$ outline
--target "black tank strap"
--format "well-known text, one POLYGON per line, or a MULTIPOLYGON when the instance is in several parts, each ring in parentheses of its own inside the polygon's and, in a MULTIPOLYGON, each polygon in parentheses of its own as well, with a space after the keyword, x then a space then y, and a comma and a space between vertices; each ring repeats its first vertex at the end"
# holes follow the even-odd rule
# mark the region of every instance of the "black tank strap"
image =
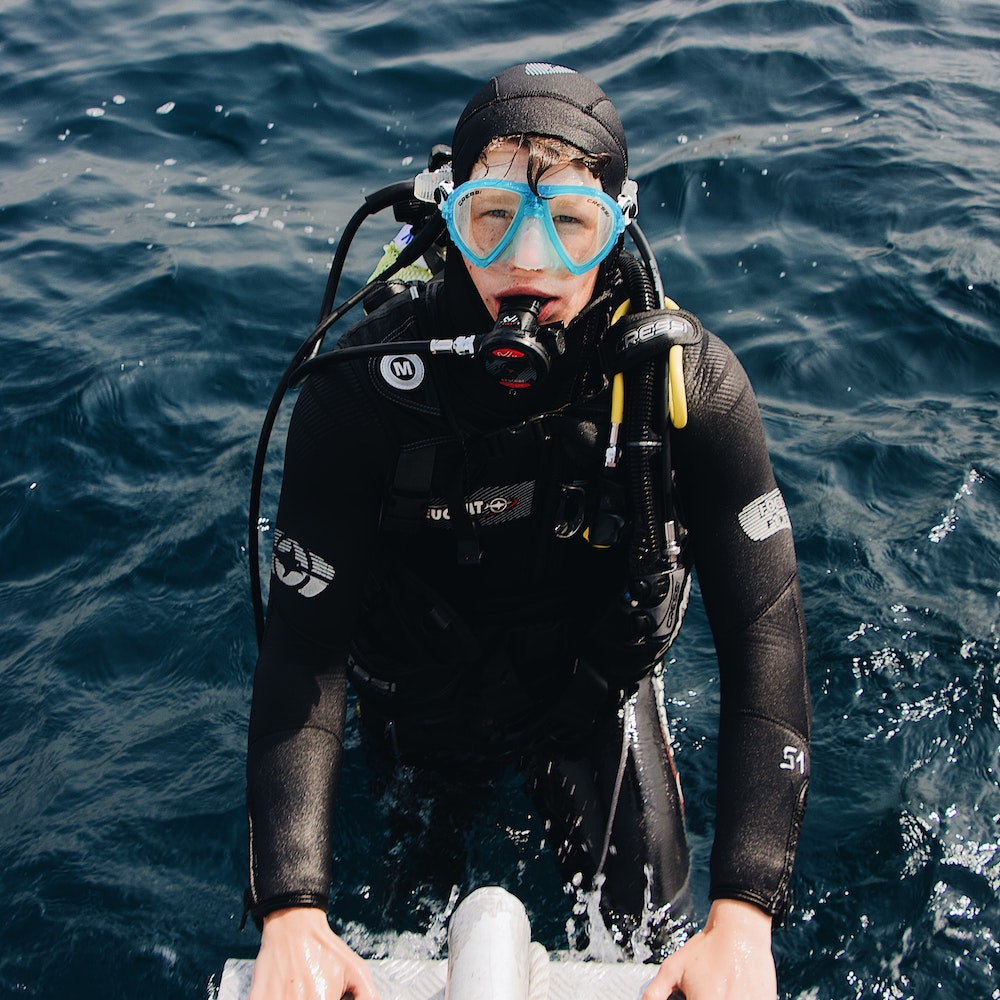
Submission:
POLYGON ((389 530, 400 530, 425 517, 431 494, 433 474, 438 445, 430 443, 402 449, 399 455, 393 481, 383 506, 381 526, 389 530))

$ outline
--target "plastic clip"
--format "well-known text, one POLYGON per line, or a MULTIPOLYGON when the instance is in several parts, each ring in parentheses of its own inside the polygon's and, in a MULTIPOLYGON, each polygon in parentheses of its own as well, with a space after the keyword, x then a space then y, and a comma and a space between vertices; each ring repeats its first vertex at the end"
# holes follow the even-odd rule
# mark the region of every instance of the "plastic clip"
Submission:
POLYGON ((623 213, 626 219, 630 222, 636 218, 638 214, 638 184, 633 180, 627 179, 623 182, 622 190, 617 199, 617 202, 623 213))
POLYGON ((426 170, 417 175, 414 180, 414 197, 421 201, 433 204, 439 204, 448 197, 453 189, 452 170, 450 163, 431 171, 426 170))

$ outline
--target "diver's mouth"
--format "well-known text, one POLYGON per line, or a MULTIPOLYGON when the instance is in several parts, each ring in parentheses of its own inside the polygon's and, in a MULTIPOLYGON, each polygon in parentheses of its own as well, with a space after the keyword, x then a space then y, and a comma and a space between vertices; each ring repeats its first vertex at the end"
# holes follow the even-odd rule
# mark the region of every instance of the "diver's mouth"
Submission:
POLYGON ((557 309, 559 300, 553 297, 541 297, 542 306, 539 312, 539 321, 541 325, 547 325, 553 321, 551 314, 557 309))
POLYGON ((538 311, 538 322, 543 325, 551 322, 551 314, 557 308, 558 298, 544 293, 527 286, 518 286, 505 290, 502 295, 497 296, 497 304, 498 310, 502 308, 504 301, 513 298, 529 298, 537 300, 540 304, 538 311))

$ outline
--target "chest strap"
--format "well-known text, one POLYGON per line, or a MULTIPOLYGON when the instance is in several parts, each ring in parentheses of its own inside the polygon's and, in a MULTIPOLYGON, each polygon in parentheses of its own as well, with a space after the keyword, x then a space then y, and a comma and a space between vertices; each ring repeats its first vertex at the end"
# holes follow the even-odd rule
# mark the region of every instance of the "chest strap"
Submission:
MULTIPOLYGON (((432 443, 402 449, 399 455, 393 480, 383 505, 380 527, 387 530, 405 530, 421 523, 426 516, 433 489, 433 480, 439 445, 432 443)), ((460 462, 446 494, 450 522, 456 535, 457 557, 460 565, 479 565, 481 553, 476 525, 465 504, 462 466, 460 462)))

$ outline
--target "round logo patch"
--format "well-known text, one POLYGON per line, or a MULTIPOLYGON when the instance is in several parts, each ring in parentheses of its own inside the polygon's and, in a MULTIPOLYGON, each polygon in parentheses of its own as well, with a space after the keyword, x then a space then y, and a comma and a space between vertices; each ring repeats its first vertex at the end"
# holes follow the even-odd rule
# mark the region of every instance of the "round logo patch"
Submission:
POLYGON ((424 361, 417 355, 387 355, 380 360, 379 369, 381 375, 385 382, 394 388, 405 391, 415 389, 422 383, 425 372, 424 361))
POLYGON ((277 579, 283 584, 297 591, 302 597, 313 597, 323 592, 332 581, 335 575, 335 570, 327 561, 306 549, 299 543, 281 531, 276 529, 272 560, 272 569, 277 579))

